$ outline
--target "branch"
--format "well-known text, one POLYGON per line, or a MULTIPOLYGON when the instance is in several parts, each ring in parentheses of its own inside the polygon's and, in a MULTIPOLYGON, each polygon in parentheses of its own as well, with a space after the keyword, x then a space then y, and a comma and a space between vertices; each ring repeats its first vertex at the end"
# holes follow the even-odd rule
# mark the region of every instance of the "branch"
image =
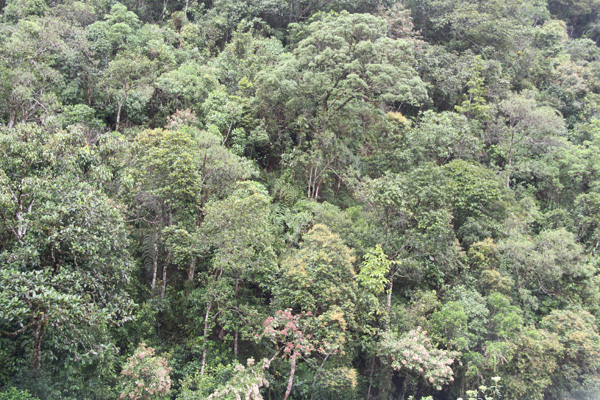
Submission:
POLYGON ((343 102, 340 106, 336 108, 336 112, 340 110, 350 101, 356 98, 356 96, 353 96, 349 98, 343 102))
POLYGON ((0 330, 0 334, 10 337, 15 337, 22 333, 32 325, 32 323, 30 323, 24 326, 20 329, 14 332, 5 332, 7 331, 0 330))
POLYGON ((9 222, 7 218, 0 208, 0 215, 7 225, 7 226, 17 239, 20 243, 22 240, 17 233, 14 228, 9 222))

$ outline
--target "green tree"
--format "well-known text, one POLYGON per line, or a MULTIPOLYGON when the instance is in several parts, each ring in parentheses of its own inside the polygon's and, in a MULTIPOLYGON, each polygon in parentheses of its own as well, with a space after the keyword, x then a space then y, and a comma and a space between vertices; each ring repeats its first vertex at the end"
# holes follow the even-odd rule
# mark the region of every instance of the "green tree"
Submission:
POLYGON ((151 289, 155 289, 160 261, 164 262, 161 296, 165 294, 167 282, 167 268, 170 263, 187 264, 187 279, 191 284, 200 252, 200 229, 204 219, 206 202, 214 198, 222 198, 232 191, 237 180, 251 177, 254 173, 254 169, 248 161, 233 154, 223 146, 219 137, 207 132, 200 132, 185 126, 172 131, 159 129, 143 131, 136 138, 129 155, 129 167, 122 179, 129 191, 127 195, 129 204, 133 206, 130 210, 133 218, 141 223, 146 239, 151 245, 145 254, 152 266, 151 289))
POLYGON ((424 162, 434 162, 439 165, 445 164, 455 159, 471 160, 476 161, 482 156, 483 152, 481 139, 474 134, 466 118, 459 114, 450 112, 436 113, 432 111, 426 111, 420 116, 420 120, 417 126, 406 133, 402 150, 398 152, 398 156, 410 166, 416 166, 424 162))
POLYGON ((556 333, 564 350, 560 355, 556 372, 553 378, 553 387, 548 392, 552 398, 575 396, 583 399, 592 398, 597 393, 600 382, 597 372, 600 367, 600 337, 595 323, 596 319, 591 314, 584 310, 579 311, 563 310, 554 310, 542 320, 542 327, 550 332, 556 333))
POLYGON ((375 222, 375 235, 390 260, 394 261, 394 266, 389 273, 390 286, 388 293, 388 310, 391 306, 392 292, 396 278, 402 277, 402 283, 406 285, 411 282, 427 285, 439 285, 443 279, 444 274, 454 271, 460 264, 460 248, 452 227, 452 217, 450 208, 451 194, 448 178, 441 168, 427 164, 406 174, 386 174, 380 178, 365 182, 359 194, 366 204, 366 209, 375 222))
POLYGON ((259 116, 265 119, 276 151, 281 152, 299 145, 304 151, 304 157, 295 157, 301 165, 309 198, 319 198, 320 186, 332 175, 342 183, 353 151, 364 147, 364 143, 373 126, 383 119, 381 109, 387 111, 405 104, 417 105, 426 99, 426 91, 414 68, 411 43, 401 39, 393 40, 386 36, 386 20, 365 14, 343 13, 327 15, 303 28, 299 33, 304 38, 295 45, 291 54, 284 55, 275 67, 259 74, 256 85, 259 116), (347 117, 352 113, 363 113, 370 116, 368 125, 356 124, 356 120, 347 117))
POLYGON ((171 105, 168 107, 171 113, 178 109, 189 109, 199 116, 200 107, 207 98, 209 93, 217 88, 218 85, 215 77, 211 74, 206 72, 206 68, 195 62, 188 62, 181 65, 177 68, 164 73, 157 79, 156 84, 159 89, 165 92, 171 105))
POLYGON ((0 149, 2 156, 0 163, 0 205, 1 215, 0 228, 4 243, 0 248, 0 278, 5 289, 0 296, 0 321, 3 335, 13 337, 23 334, 31 334, 31 369, 42 367, 43 351, 43 339, 46 334, 59 335, 58 346, 69 346, 72 354, 90 354, 85 349, 93 348, 96 353, 111 348, 98 342, 104 329, 109 325, 125 321, 129 317, 131 304, 126 291, 132 268, 128 247, 129 243, 123 217, 118 205, 82 180, 82 172, 78 167, 79 157, 87 151, 83 138, 64 134, 50 135, 31 126, 20 126, 0 132, 0 149))
POLYGON ((101 86, 107 97, 108 103, 116 107, 116 114, 115 129, 118 130, 120 125, 123 108, 129 98, 133 95, 139 95, 144 97, 148 100, 153 90, 151 85, 154 79, 156 63, 144 56, 128 53, 121 53, 109 63, 108 67, 104 70, 101 82, 101 86))
POLYGON ((487 317, 489 313, 484 299, 478 292, 469 290, 463 287, 458 287, 454 289, 452 298, 441 306, 440 309, 432 314, 430 321, 432 325, 432 336, 448 346, 464 353, 469 350, 475 350, 480 341, 487 335, 487 317))
POLYGON ((511 202, 512 195, 503 185, 502 180, 491 170, 479 164, 459 160, 455 160, 442 167, 448 177, 452 208, 452 223, 457 236, 461 240, 461 244, 466 248, 474 242, 488 238, 500 236, 511 202))
POLYGON ((141 26, 141 22, 134 12, 128 11, 127 7, 120 3, 115 3, 111 8, 109 14, 104 15, 104 20, 94 22, 86 27, 87 36, 91 44, 90 48, 99 62, 102 69, 106 68, 111 60, 118 52, 126 49, 129 42, 134 36, 136 32, 141 26))
POLYGON ((558 358, 563 349, 556 334, 550 333, 544 330, 531 327, 525 329, 509 342, 511 349, 508 360, 504 367, 500 369, 499 374, 503 376, 504 386, 504 392, 507 399, 531 398, 540 400, 544 398, 544 392, 552 384, 552 374, 556 370, 558 358))
POLYGON ((3 26, 3 39, 0 48, 1 59, 0 64, 0 93, 2 97, 0 104, 0 116, 10 129, 18 123, 33 122, 43 123, 60 108, 59 90, 63 83, 62 76, 58 70, 57 59, 59 54, 66 51, 66 45, 61 36, 61 24, 58 19, 41 18, 23 19, 16 23, 3 26))
POLYGON ((560 145, 562 137, 565 133, 565 127, 563 119, 552 109, 548 107, 540 107, 534 99, 516 95, 498 104, 500 114, 497 123, 493 126, 489 140, 501 149, 506 177, 506 186, 510 187, 512 177, 515 173, 519 174, 521 168, 526 173, 526 164, 539 157, 541 158, 553 148, 560 145), (520 168, 521 163, 525 164, 520 168))
MULTIPOLYGON (((316 382, 326 366, 327 361, 332 362, 335 358, 344 359, 351 331, 356 329, 355 312, 357 301, 357 292, 356 275, 353 265, 355 259, 351 249, 344 245, 340 237, 332 233, 325 225, 317 224, 303 236, 303 241, 297 253, 289 255, 282 263, 282 275, 274 294, 274 307, 289 306, 309 316, 310 336, 310 351, 315 350, 315 355, 309 360, 316 370, 313 379, 312 390, 315 390, 316 382)), ((295 367, 296 350, 293 349, 291 371, 285 397, 287 398, 291 392, 295 367)))
POLYGON ((314 314, 319 315, 330 311, 334 308, 340 308, 347 318, 351 318, 356 296, 354 263, 355 259, 350 249, 344 244, 339 236, 332 233, 325 225, 317 224, 303 236, 301 247, 297 254, 287 258, 282 265, 283 273, 283 279, 278 288, 277 298, 280 304, 293 305, 304 311, 310 311, 314 314))
MULTIPOLYGON (((388 259, 381 246, 377 245, 375 248, 369 249, 365 255, 356 278, 359 287, 364 290, 364 296, 361 300, 367 303, 367 307, 369 314, 382 314, 379 300, 379 296, 385 293, 386 286, 389 286, 389 273, 393 263, 388 259)), ((388 315, 390 311, 388 308, 388 315)))
POLYGON ((531 238, 514 235, 498 243, 498 249, 501 255, 501 264, 515 281, 522 302, 535 309, 540 306, 540 302, 551 300, 568 303, 581 301, 580 295, 584 294, 583 289, 592 282, 593 268, 583 250, 582 246, 575 241, 574 235, 563 229, 551 231, 543 231, 537 236, 531 238))
MULTIPOLYGON (((155 289, 159 269, 161 236, 163 229, 179 222, 174 219, 174 210, 180 210, 194 221, 198 216, 202 185, 202 160, 193 130, 187 129, 172 131, 158 129, 141 132, 136 138, 132 150, 132 164, 129 172, 125 177, 125 182, 130 188, 131 201, 136 207, 132 209, 135 218, 145 222, 152 230, 152 253, 148 258, 152 260, 152 276, 151 289, 155 289)), ((164 261, 161 297, 166 293, 167 267, 170 261, 170 254, 168 249, 164 261)), ((196 226, 192 221, 192 228, 196 226)))
POLYGON ((205 217, 202 230, 205 245, 214 252, 209 270, 202 276, 206 288, 203 295, 205 313, 202 331, 203 345, 201 375, 204 374, 207 350, 206 344, 213 324, 218 323, 226 330, 233 333, 233 350, 237 357, 241 331, 243 340, 256 333, 256 322, 259 314, 257 304, 250 297, 258 295, 249 288, 257 285, 261 293, 268 293, 274 285, 274 277, 277 269, 276 256, 273 247, 274 240, 270 217, 270 199, 263 186, 254 182, 245 182, 239 184, 236 190, 226 199, 209 202, 206 206, 205 217))

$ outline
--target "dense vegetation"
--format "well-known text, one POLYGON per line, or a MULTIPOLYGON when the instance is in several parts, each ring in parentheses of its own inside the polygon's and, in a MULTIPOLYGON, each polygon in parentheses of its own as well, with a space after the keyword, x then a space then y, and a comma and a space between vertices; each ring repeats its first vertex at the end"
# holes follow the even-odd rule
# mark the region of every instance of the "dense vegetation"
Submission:
POLYGON ((600 380, 600 0, 120 0, 1 0, 0 42, 0 399, 399 399, 432 397, 436 399, 598 399, 600 380))

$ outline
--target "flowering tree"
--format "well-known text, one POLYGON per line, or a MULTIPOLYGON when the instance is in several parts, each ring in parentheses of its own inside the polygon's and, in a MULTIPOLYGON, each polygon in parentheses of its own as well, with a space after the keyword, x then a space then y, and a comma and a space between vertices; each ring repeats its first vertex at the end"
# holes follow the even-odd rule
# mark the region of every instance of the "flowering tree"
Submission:
POLYGON ((326 225, 317 224, 305 234, 299 250, 282 262, 282 278, 275 292, 273 304, 281 306, 290 306, 302 313, 293 316, 290 310, 278 311, 275 316, 265 322, 265 333, 290 358, 291 372, 288 382, 288 396, 291 391, 297 358, 314 350, 323 357, 319 360, 317 356, 310 359, 312 365, 316 371, 313 380, 313 387, 326 366, 327 361, 344 354, 350 339, 350 331, 356 326, 355 313, 357 301, 357 291, 356 274, 353 265, 355 258, 352 250, 346 246, 340 236, 332 232, 326 225))
POLYGON ((383 358, 384 362, 388 363, 394 370, 398 371, 403 370, 409 372, 415 373, 422 377, 431 385, 440 391, 442 386, 454 381, 453 372, 450 366, 454 361, 456 353, 435 348, 427 336, 427 332, 418 327, 416 330, 412 330, 404 334, 399 338, 388 332, 384 333, 379 352, 383 358))
POLYGON ((126 363, 121 373, 122 377, 121 380, 124 387, 119 399, 145 400, 158 399, 162 399, 170 393, 171 382, 169 374, 171 370, 166 361, 163 357, 155 356, 155 350, 141 343, 136 350, 133 356, 128 358, 126 363))
MULTIPOLYGON (((295 371, 297 359, 308 355, 315 350, 315 339, 311 333, 311 328, 315 322, 314 317, 310 311, 309 312, 293 315, 290 309, 276 311, 275 316, 268 317, 263 324, 265 328, 264 335, 272 341, 277 347, 277 351, 276 355, 283 350, 283 358, 289 357, 291 368, 284 400, 288 398, 291 392, 295 371)), ((325 351, 324 347, 320 347, 318 351, 325 351)))
POLYGON ((208 400, 228 399, 243 400, 263 400, 260 390, 262 386, 269 387, 269 383, 265 376, 265 370, 270 366, 270 360, 264 359, 257 365, 254 359, 250 357, 247 361, 246 367, 241 364, 236 364, 235 368, 235 372, 232 378, 222 387, 214 391, 208 398, 208 400))

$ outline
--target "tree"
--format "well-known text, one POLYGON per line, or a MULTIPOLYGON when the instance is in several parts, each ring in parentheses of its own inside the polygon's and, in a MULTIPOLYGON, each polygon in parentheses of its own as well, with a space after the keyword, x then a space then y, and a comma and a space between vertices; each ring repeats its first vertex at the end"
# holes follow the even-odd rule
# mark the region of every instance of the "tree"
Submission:
POLYGON ((257 77, 260 72, 267 69, 277 62, 283 51, 283 47, 280 41, 274 37, 263 37, 261 33, 253 29, 250 22, 241 22, 231 40, 219 54, 214 61, 214 65, 221 82, 223 82, 228 92, 232 94, 243 92, 247 94, 253 93, 257 77))
POLYGON ((140 343, 134 354, 128 358, 121 372, 121 381, 123 388, 119 399, 129 398, 135 400, 164 399, 170 393, 171 382, 169 374, 172 369, 168 367, 167 362, 163 357, 155 356, 155 351, 152 347, 147 347, 144 343, 140 343))
MULTIPOLYGON (((200 202, 202 186, 202 161, 201 155, 197 150, 199 145, 195 140, 195 132, 189 129, 171 131, 158 129, 145 131, 138 135, 134 144, 132 155, 132 164, 129 177, 125 179, 132 190, 131 194, 138 203, 138 207, 134 208, 134 216, 152 226, 153 233, 151 258, 153 267, 151 287, 153 291, 156 285, 159 259, 159 250, 160 237, 163 229, 179 221, 173 219, 173 210, 181 210, 183 215, 195 221, 198 215, 198 206, 200 202)), ((163 268, 162 297, 166 291, 167 265, 171 257, 167 256, 163 268)), ((197 225, 192 221, 192 228, 197 225)))
POLYGON ((120 3, 116 3, 110 7, 110 13, 105 15, 103 21, 97 21, 86 27, 87 36, 91 45, 91 49, 97 58, 102 69, 106 68, 111 60, 118 52, 126 49, 130 41, 141 26, 141 22, 134 12, 128 11, 127 7, 120 3))
MULTIPOLYGON (((363 289, 365 298, 361 300, 366 302, 370 314, 379 314, 381 311, 378 297, 385 293, 385 287, 389 285, 389 275, 392 262, 388 259, 380 245, 378 245, 374 248, 369 249, 365 255, 358 274, 356 278, 358 286, 363 289)), ((387 308, 388 318, 391 311, 391 301, 388 297, 387 308)), ((392 296, 390 291, 387 296, 392 296)))
POLYGON ((298 309, 318 315, 331 311, 338 306, 346 316, 351 318, 355 300, 355 273, 353 265, 355 259, 350 249, 344 245, 339 236, 332 233, 325 225, 317 224, 303 236, 303 241, 300 249, 296 255, 287 258, 282 265, 283 277, 277 292, 277 300, 282 304, 294 305, 298 309))
POLYGON ((315 340, 312 338, 315 333, 314 318, 311 312, 293 315, 290 308, 285 310, 278 310, 275 315, 267 318, 264 323, 264 335, 270 339, 276 346, 276 357, 282 350, 284 358, 288 357, 290 361, 290 371, 285 393, 283 398, 285 400, 291 395, 296 368, 296 363, 298 359, 308 356, 311 352, 315 351, 315 340))
POLYGON ((493 171, 478 164, 461 160, 455 160, 442 167, 448 178, 452 206, 453 226, 457 236, 461 240, 461 244, 466 248, 473 243, 490 237, 495 238, 499 236, 508 212, 508 208, 511 203, 511 193, 503 186, 503 182, 493 171))
POLYGON ((269 383, 265 376, 265 371, 269 366, 269 360, 264 359, 260 365, 255 365, 254 359, 247 359, 247 368, 240 364, 235 366, 236 373, 223 387, 216 390, 208 397, 208 400, 217 399, 225 399, 230 398, 231 393, 239 399, 243 395, 245 400, 264 400, 259 390, 264 386, 268 387, 269 383))
POLYGON ((600 3, 596 0, 588 0, 575 2, 571 0, 552 0, 548 2, 548 7, 552 14, 561 19, 569 22, 572 33, 573 36, 577 37, 586 31, 587 25, 592 21, 597 20, 597 14, 594 10, 600 7, 600 3))
POLYGON ((479 1, 467 1, 459 3, 445 0, 434 0, 421 2, 412 1, 408 3, 413 11, 413 17, 416 29, 421 30, 426 40, 435 43, 441 43, 452 49, 462 51, 470 49, 479 54, 485 54, 486 58, 497 57, 505 57, 510 54, 519 38, 526 35, 529 27, 533 26, 549 18, 549 14, 544 3, 539 3, 535 1, 515 1, 501 2, 493 0, 479 1))
POLYGON ((552 373, 557 369, 557 359, 563 349, 556 334, 550 333, 545 330, 531 327, 525 328, 508 343, 510 350, 504 367, 499 368, 498 374, 503 376, 504 390, 507 399, 519 399, 524 397, 539 400, 544 399, 544 393, 551 384, 552 373))
POLYGON ((166 274, 168 264, 172 262, 188 263, 188 281, 192 283, 200 249, 200 229, 204 219, 204 208, 209 199, 222 198, 232 191, 237 180, 251 177, 254 173, 253 166, 246 160, 233 154, 223 146, 220 138, 208 132, 200 132, 184 126, 175 130, 149 130, 141 132, 136 138, 129 157, 130 163, 129 168, 123 179, 129 190, 129 203, 135 205, 130 209, 133 218, 141 222, 141 226, 151 229, 145 235, 150 235, 151 250, 147 254, 147 259, 151 261, 152 271, 151 289, 156 285, 159 262, 163 253, 163 274, 161 296, 166 292, 166 274), (190 246, 181 246, 177 240, 185 240, 190 246), (169 237, 171 247, 165 242, 169 237))
POLYGON ((498 249, 502 257, 500 263, 515 281, 522 302, 535 309, 539 306, 540 302, 549 298, 568 303, 575 302, 585 293, 582 289, 592 282, 593 270, 580 244, 576 243, 574 235, 563 229, 548 231, 544 231, 532 238, 522 237, 514 235, 499 242, 498 249), (536 296, 532 298, 530 294, 536 296))
POLYGON ((194 62, 188 62, 181 65, 177 68, 164 73, 157 79, 156 84, 159 89, 165 92, 169 99, 169 109, 171 113, 178 109, 189 109, 199 116, 200 107, 207 98, 209 93, 217 88, 218 84, 215 77, 211 74, 207 74, 204 66, 194 62))
POLYGON ((499 105, 500 116, 493 128, 490 139, 492 144, 496 144, 502 149, 504 161, 504 168, 506 175, 506 186, 510 187, 512 177, 515 172, 519 172, 519 162, 539 157, 545 155, 552 147, 560 145, 560 137, 565 134, 564 120, 551 108, 538 106, 534 99, 515 95, 509 99, 502 101, 499 105))
POLYGON ((121 53, 109 63, 108 67, 104 70, 101 84, 106 94, 109 104, 114 104, 116 107, 116 121, 115 130, 119 129, 123 107, 131 96, 135 94, 143 96, 148 100, 153 90, 151 84, 153 83, 156 67, 155 62, 142 55, 127 53, 121 53))
POLYGON ((226 199, 209 202, 206 206, 206 214, 202 230, 202 234, 207 247, 214 252, 210 268, 203 276, 207 290, 204 294, 205 310, 203 329, 203 346, 201 376, 204 372, 207 350, 206 345, 212 324, 218 321, 223 328, 234 333, 233 348, 237 356, 240 331, 245 331, 248 338, 252 332, 251 328, 256 321, 257 315, 255 308, 243 293, 246 286, 257 286, 261 292, 269 292, 275 283, 273 279, 276 269, 276 258, 273 246, 274 239, 270 219, 270 199, 264 187, 254 182, 244 182, 239 184, 236 190, 226 199), (214 308, 218 308, 218 312, 213 316, 214 308))
POLYGON ((370 357, 369 387, 367 391, 367 397, 369 397, 372 389, 374 379, 375 365, 377 358, 374 349, 378 346, 377 337, 371 336, 381 327, 383 328, 391 326, 391 300, 392 292, 385 290, 390 287, 390 272, 392 267, 392 263, 387 257, 380 245, 376 245, 375 247, 368 250, 364 256, 363 260, 356 278, 358 289, 357 302, 359 306, 357 316, 358 324, 362 333, 364 334, 361 340, 370 357), (387 297, 386 301, 382 299, 383 295, 387 297), (380 317, 383 317, 383 322, 379 321, 380 317))
POLYGON ((376 222, 375 226, 377 238, 389 259, 395 263, 390 272, 390 293, 394 286, 394 276, 404 278, 403 283, 420 282, 435 285, 440 284, 444 274, 454 270, 460 265, 459 248, 452 226, 452 216, 448 206, 451 202, 451 192, 447 176, 441 168, 427 164, 406 174, 386 174, 380 178, 363 182, 359 195, 366 204, 365 208, 376 222))
POLYGON ((578 196, 575 201, 575 210, 576 216, 575 220, 578 227, 577 238, 588 246, 589 249, 595 254, 600 244, 600 222, 598 219, 598 210, 600 210, 600 194, 593 192, 590 193, 585 193, 578 196))
POLYGON ((542 320, 542 327, 550 332, 556 333, 564 350, 559 357, 556 374, 553 379, 553 387, 549 392, 552 398, 575 396, 579 398, 592 398, 600 385, 600 380, 597 373, 600 368, 600 338, 595 323, 596 319, 585 310, 575 311, 558 309, 553 311, 542 320))
POLYGON ((13 337, 32 331, 31 369, 39 369, 42 365, 43 336, 49 331, 58 335, 63 343, 70 342, 74 354, 91 347, 99 352, 106 348, 103 343, 97 343, 95 330, 101 330, 108 325, 125 321, 129 317, 131 304, 126 291, 132 265, 128 250, 129 245, 123 216, 117 204, 82 180, 82 172, 76 168, 79 155, 86 152, 83 138, 66 134, 50 135, 31 126, 20 126, 0 132, 0 150, 3 155, 0 164, 0 204, 1 214, 0 229, 4 242, 0 249, 0 279, 4 288, 0 297, 0 323, 3 335, 13 337))
POLYGON ((487 331, 487 317, 489 313, 484 299, 478 292, 461 287, 456 287, 452 292, 449 301, 444 302, 440 309, 432 314, 430 319, 432 336, 444 344, 449 348, 458 350, 463 354, 471 350, 475 350, 477 345, 486 337, 487 331))
POLYGON ((44 115, 48 116, 56 112, 60 105, 58 89, 63 85, 62 77, 57 68, 55 61, 58 54, 66 51, 66 46, 61 36, 61 28, 59 20, 48 18, 23 19, 13 25, 3 26, 3 40, 0 50, 1 57, 0 66, 0 93, 2 97, 0 104, 0 116, 10 129, 18 123, 33 122, 41 122, 45 121, 44 115))
POLYGON ((265 119, 276 151, 281 153, 296 146, 304 150, 306 157, 301 159, 308 194, 310 198, 317 198, 322 184, 328 175, 333 175, 342 183, 351 157, 339 157, 343 154, 349 155, 363 146, 374 125, 385 118, 380 111, 399 107, 404 104, 417 105, 426 99, 426 92, 423 84, 415 72, 410 42, 400 39, 394 40, 386 37, 386 21, 371 15, 342 13, 338 14, 329 14, 303 28, 299 33, 303 38, 294 47, 292 53, 281 57, 280 62, 272 69, 259 73, 256 85, 259 116, 265 119), (364 123, 347 117, 354 113, 364 115, 364 123))
POLYGON ((404 371, 409 374, 412 373, 423 379, 426 385, 431 385, 437 390, 441 390, 442 386, 454 381, 453 372, 450 366, 454 361, 455 353, 435 348, 431 343, 431 339, 427 337, 427 332, 418 327, 416 330, 412 330, 399 337, 390 332, 383 333, 379 352, 384 360, 396 371, 404 371))
MULTIPOLYGON (((312 390, 327 361, 344 355, 351 330, 356 329, 355 312, 357 291, 356 276, 353 266, 355 259, 350 248, 344 245, 340 237, 332 233, 326 225, 318 224, 303 236, 303 241, 298 252, 287 257, 282 263, 282 276, 274 293, 274 307, 287 305, 307 316, 305 319, 311 328, 310 337, 306 333, 301 337, 306 337, 312 346, 308 347, 309 351, 316 350, 314 363, 318 353, 322 358, 313 378, 312 390)), ((290 347, 292 365, 286 397, 290 395, 297 356, 301 355, 290 347)), ((283 324, 280 329, 285 336, 288 332, 283 324)), ((289 309, 285 315, 291 315, 289 309)))
POLYGON ((396 155, 409 166, 416 166, 424 162, 434 162, 439 165, 443 165, 455 159, 470 160, 477 161, 483 153, 481 139, 474 133, 467 119, 462 115, 450 112, 436 113, 432 111, 427 111, 421 114, 419 124, 405 135, 403 148, 396 155))

